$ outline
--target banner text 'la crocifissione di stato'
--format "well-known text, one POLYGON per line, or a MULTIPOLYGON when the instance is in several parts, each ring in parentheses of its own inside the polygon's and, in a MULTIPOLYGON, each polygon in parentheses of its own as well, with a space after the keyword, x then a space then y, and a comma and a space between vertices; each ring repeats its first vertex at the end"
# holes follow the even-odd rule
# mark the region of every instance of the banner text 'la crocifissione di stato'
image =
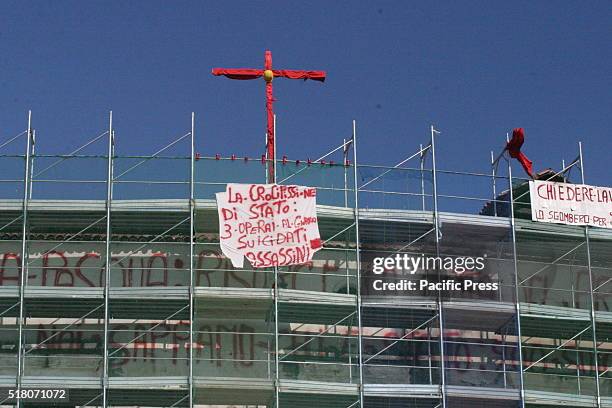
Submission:
POLYGON ((540 181, 530 181, 531 210, 533 221, 571 225, 592 226, 612 229, 612 188, 599 187, 581 184, 576 184, 540 181))
POLYGON ((260 184, 241 184, 229 183, 225 192, 216 193, 218 209, 220 245, 223 252, 231 261, 233 266, 242 268, 245 256, 254 268, 305 264, 312 260, 314 253, 322 247, 318 226, 316 211, 316 188, 292 185, 260 184))

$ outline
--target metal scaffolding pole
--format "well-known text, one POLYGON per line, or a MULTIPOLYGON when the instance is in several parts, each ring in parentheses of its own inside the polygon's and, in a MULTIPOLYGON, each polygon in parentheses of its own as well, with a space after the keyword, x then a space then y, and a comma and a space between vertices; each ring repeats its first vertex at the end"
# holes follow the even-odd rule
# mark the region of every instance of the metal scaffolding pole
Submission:
POLYGON ((108 374, 109 370, 108 353, 109 306, 110 281, 111 277, 111 215, 112 193, 113 169, 114 142, 113 125, 113 117, 112 110, 109 114, 109 120, 107 170, 107 176, 106 215, 105 261, 104 299, 104 348, 102 382, 103 408, 107 408, 108 374))
MULTIPOLYGON (((518 259, 516 237, 516 227, 514 209, 514 202, 512 178, 512 169, 510 161, 507 160, 508 171, 509 193, 510 221, 511 229, 513 260, 515 279, 514 278, 515 294, 515 302, 518 345, 519 374, 520 394, 520 398, 521 408, 525 408, 524 372, 523 371, 522 338, 520 309, 519 286, 518 259)), ((506 138, 507 142, 509 141, 509 137, 507 133, 506 138)))
MULTIPOLYGON (((348 176, 349 150, 347 144, 346 138, 343 138, 343 158, 344 192, 344 207, 348 209, 348 176)), ((346 279, 346 294, 350 294, 350 279, 349 256, 350 245, 349 241, 350 237, 348 231, 345 235, 345 246, 344 255, 346 279)), ((351 342, 349 337, 348 342, 349 382, 352 384, 353 380, 352 363, 353 365, 351 350, 351 342)), ((348 333, 350 334, 354 324, 352 321, 348 327, 348 333)))
MULTIPOLYGON (((275 394, 275 408, 279 408, 280 404, 280 400, 279 389, 280 385, 279 354, 279 323, 278 308, 279 290, 278 267, 274 265, 274 306, 275 328, 275 388, 274 386, 275 394)), ((276 166, 273 160, 272 162, 267 164, 273 166, 273 180, 269 179, 270 172, 266 171, 266 183, 274 183, 276 179, 276 166)), ((276 114, 273 118, 275 132, 276 130, 276 114)), ((276 140, 275 136, 274 143, 276 140)))
POLYGON ((343 155, 344 177, 344 207, 348 208, 348 168, 347 164, 349 159, 348 158, 349 150, 344 137, 343 140, 343 155))
POLYGON ((361 314, 361 281, 360 246, 359 223, 359 203, 358 199, 359 191, 358 184, 357 153, 356 130, 356 121, 353 119, 353 132, 352 132, 354 180, 354 207, 355 229, 356 257, 356 276, 357 278, 356 289, 358 328, 358 351, 359 373, 359 395, 360 407, 364 408, 363 375, 363 343, 362 334, 363 330, 361 314))
MULTIPOLYGON (((32 146, 31 155, 35 157, 35 145, 34 141, 36 140, 36 129, 32 129, 32 146)), ((34 175, 34 164, 33 159, 30 168, 30 180, 32 180, 34 175)), ((29 191, 29 199, 32 199, 33 190, 33 186, 31 183, 29 191)))
POLYGON ((502 334, 502 352, 503 370, 504 388, 508 387, 507 386, 507 379, 506 360, 506 351, 505 353, 506 345, 506 334, 504 331, 502 334))
POLYGON ((193 375, 193 347, 194 343, 193 338, 194 316, 194 246, 195 236, 194 232, 195 224, 195 203, 194 190, 195 168, 195 113, 192 111, 191 120, 191 141, 190 164, 190 196, 189 200, 190 222, 190 242, 189 247, 190 253, 189 257, 190 261, 189 266, 190 277, 189 294, 189 302, 190 308, 189 313, 190 317, 189 334, 189 407, 193 407, 194 403, 194 395, 193 390, 194 386, 193 375))
MULTIPOLYGON (((440 257, 440 241, 439 218, 438 205, 437 182, 436 163, 435 140, 435 135, 439 133, 439 132, 435 130, 433 125, 430 126, 431 138, 431 142, 430 142, 432 158, 433 205, 433 217, 435 233, 436 251, 436 256, 440 257)), ((446 382, 445 363, 444 340, 444 322, 442 297, 441 293, 438 293, 438 307, 440 350, 440 371, 442 408, 446 408, 446 382)))
POLYGON ((425 189, 424 170, 424 166, 425 154, 423 150, 423 145, 421 144, 419 145, 420 151, 420 173, 421 191, 422 205, 422 209, 424 212, 426 208, 425 193, 425 189))
MULTIPOLYGON (((584 227, 584 231, 586 246, 587 263, 590 289, 590 314, 592 331, 594 358, 594 365, 596 381, 595 383, 596 387, 596 393, 597 407, 601 408, 601 397, 599 373, 598 350, 597 344, 596 325, 595 305, 594 303, 593 278, 591 260, 589 228, 588 225, 584 227)), ((579 157, 580 165, 581 183, 585 185, 585 180, 583 160, 582 142, 579 142, 579 157)))
MULTIPOLYGON (((22 238, 21 253, 22 261, 19 295, 20 315, 19 314, 18 353, 18 361, 17 384, 18 395, 21 388, 21 384, 24 371, 25 357, 23 328, 25 317, 24 295, 28 280, 28 271, 27 238, 29 229, 27 216, 28 214, 28 206, 30 198, 29 191, 31 188, 31 173, 30 169, 31 153, 34 144, 33 135, 31 124, 31 111, 28 112, 28 124, 26 136, 27 140, 26 144, 26 148, 24 172, 24 193, 22 207, 22 238)), ((21 406, 21 402, 17 401, 17 407, 21 406)))
POLYGON ((273 117, 274 135, 273 145, 274 151, 274 157, 273 157, 271 162, 273 167, 273 180, 269 181, 272 183, 276 183, 277 177, 277 148, 276 143, 278 139, 277 134, 277 123, 276 119, 277 117, 275 113, 273 117))
POLYGON ((494 216, 497 217, 497 193, 496 189, 497 167, 497 163, 499 162, 495 162, 494 154, 492 150, 491 152, 491 156, 492 176, 492 184, 493 202, 494 216))
POLYGON ((428 363, 429 383, 431 385, 433 385, 433 374, 432 359, 431 338, 431 327, 427 327, 427 336, 428 356, 428 363))

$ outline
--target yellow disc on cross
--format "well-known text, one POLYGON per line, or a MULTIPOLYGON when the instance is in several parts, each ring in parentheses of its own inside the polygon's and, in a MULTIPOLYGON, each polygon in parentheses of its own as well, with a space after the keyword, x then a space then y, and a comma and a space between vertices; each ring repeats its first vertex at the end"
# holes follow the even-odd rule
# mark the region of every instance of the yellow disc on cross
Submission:
POLYGON ((265 70, 263 75, 264 79, 266 82, 270 82, 272 81, 274 76, 272 70, 265 70))

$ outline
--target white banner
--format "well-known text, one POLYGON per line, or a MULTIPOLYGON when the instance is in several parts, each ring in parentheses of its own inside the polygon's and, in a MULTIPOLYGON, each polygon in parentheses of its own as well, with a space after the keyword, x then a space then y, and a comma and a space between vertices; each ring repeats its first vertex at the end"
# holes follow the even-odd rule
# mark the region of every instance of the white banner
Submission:
POLYGON ((542 222, 572 225, 587 225, 612 229, 612 188, 575 184, 540 181, 530 181, 530 188, 532 220, 542 222))
POLYGON ((227 184, 226 191, 216 194, 218 208, 219 222, 220 245, 223 252, 231 261, 233 266, 242 268, 245 256, 254 268, 303 264, 311 261, 314 253, 322 247, 316 213, 316 188, 291 185, 261 184, 227 184))

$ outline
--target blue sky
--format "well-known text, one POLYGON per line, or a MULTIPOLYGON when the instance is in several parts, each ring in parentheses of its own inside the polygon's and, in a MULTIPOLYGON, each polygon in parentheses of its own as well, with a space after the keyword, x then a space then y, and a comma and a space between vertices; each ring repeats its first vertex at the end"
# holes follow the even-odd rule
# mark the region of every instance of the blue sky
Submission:
MULTIPOLYGON (((249 155, 257 157, 262 153, 265 128, 263 81, 235 81, 210 75, 212 67, 262 67, 264 49, 272 49, 275 68, 327 70, 326 83, 274 80, 278 122, 278 153, 293 158, 315 157, 350 135, 352 118, 357 120, 361 161, 380 164, 397 162, 427 142, 430 123, 442 131, 438 144, 441 168, 471 171, 488 171, 490 150, 499 151, 509 128, 525 127, 527 140, 524 151, 534 162, 534 169, 559 168, 562 159, 570 160, 577 155, 579 139, 584 142, 587 183, 611 186, 612 118, 612 5, 605 1, 494 1, 428 2, 392 1, 343 2, 335 1, 129 2, 5 1, 0 3, 0 141, 24 129, 27 110, 32 108, 39 152, 66 153, 106 128, 108 110, 113 109, 119 154, 151 153, 188 129, 192 110, 197 114, 197 150, 204 155, 249 155)), ((517 163, 514 171, 523 174, 517 163)))

